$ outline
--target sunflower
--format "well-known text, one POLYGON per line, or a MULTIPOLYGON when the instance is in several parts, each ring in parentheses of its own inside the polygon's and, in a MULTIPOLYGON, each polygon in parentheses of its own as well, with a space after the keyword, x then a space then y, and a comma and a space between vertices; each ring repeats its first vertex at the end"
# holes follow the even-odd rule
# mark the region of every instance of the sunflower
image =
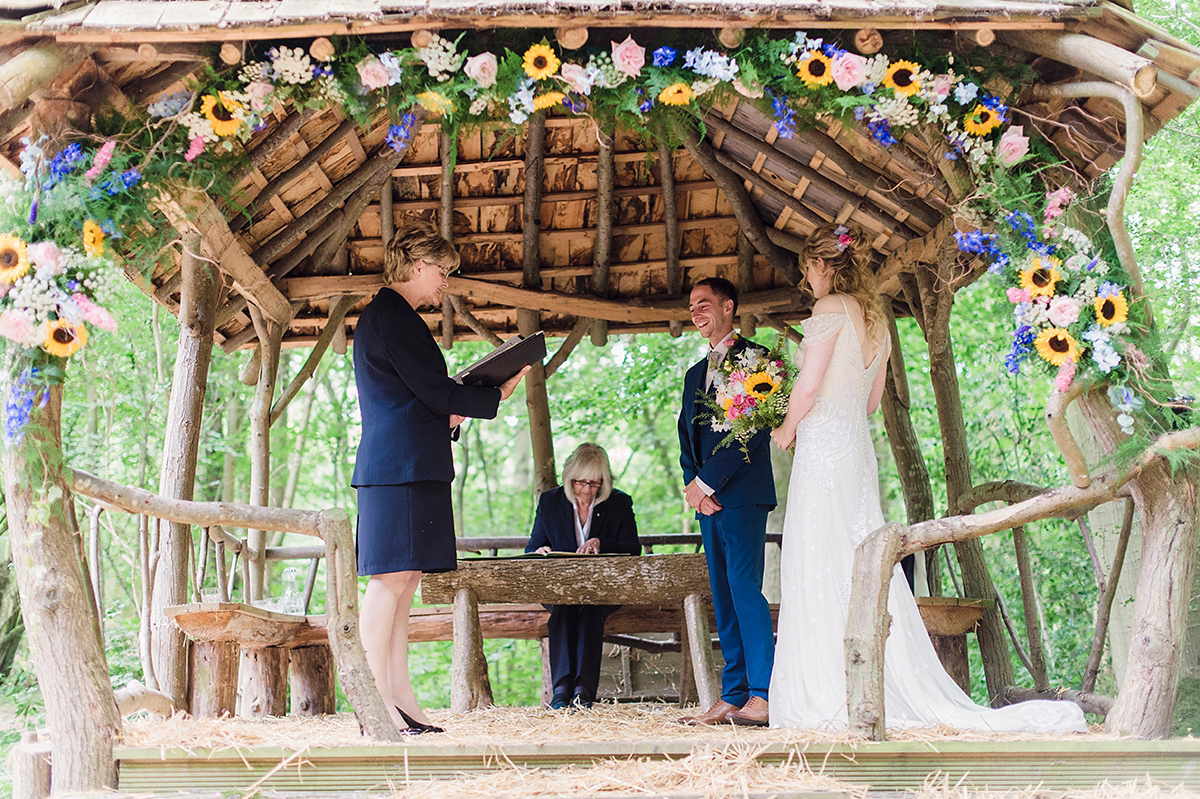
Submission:
POLYGON ((43 349, 51 355, 64 358, 69 357, 86 345, 88 336, 86 328, 83 324, 75 325, 64 319, 58 319, 45 322, 43 349))
POLYGON ((433 117, 447 115, 453 112, 454 106, 450 99, 438 92, 434 91, 426 91, 416 95, 416 99, 420 105, 428 110, 433 117))
POLYGON ((1062 279, 1060 273, 1056 268, 1060 263, 1058 259, 1047 257, 1035 257, 1030 267, 1020 272, 1020 288, 1028 290, 1031 297, 1045 296, 1050 297, 1054 296, 1056 284, 1062 279))
POLYGON ((548 44, 540 43, 531 46, 523 56, 523 67, 526 74, 534 80, 540 80, 551 76, 557 71, 560 65, 560 61, 548 44))
POLYGON ((897 96, 908 96, 914 94, 920 89, 920 82, 917 76, 921 69, 920 65, 914 62, 901 60, 891 64, 883 81, 884 86, 892 89, 897 96))
POLYGON ((225 92, 220 92, 219 96, 210 94, 204 96, 202 101, 201 112, 211 124, 214 133, 218 136, 224 137, 236 133, 242 124, 242 120, 238 114, 242 109, 235 101, 231 100, 225 92))
POLYGON ((775 380, 766 372, 759 372, 751 375, 746 378, 743 384, 748 395, 760 400, 764 400, 777 390, 779 383, 775 380))
POLYGON ((12 234, 2 234, 0 238, 0 281, 7 283, 12 283, 25 274, 29 269, 30 265, 27 255, 26 244, 23 240, 12 234))
POLYGON ((680 106, 686 105, 692 101, 694 94, 690 86, 684 82, 676 82, 664 88, 658 95, 658 101, 666 105, 680 106))
POLYGON ((548 92, 543 94, 535 96, 533 100, 534 107, 539 110, 547 109, 559 104, 565 99, 565 93, 561 92, 548 92))
POLYGON ((1079 344, 1066 329, 1054 327, 1044 330, 1038 335, 1035 341, 1035 346, 1039 355, 1047 361, 1056 366, 1060 366, 1067 360, 1075 360, 1080 352, 1079 344))
POLYGON ((1100 326, 1106 327, 1123 322, 1127 319, 1128 304, 1122 293, 1118 291, 1110 296, 1096 298, 1093 303, 1100 326))
POLYGON ((105 235, 100 225, 94 219, 87 219, 83 226, 83 246, 86 254, 91 257, 98 257, 104 254, 104 243, 105 235))
POLYGON ((814 88, 827 85, 833 80, 832 67, 832 60, 822 52, 814 50, 808 50, 800 63, 797 74, 807 87, 814 88))
POLYGON ((977 105, 964 119, 963 128, 968 134, 978 136, 985 136, 1004 122, 1003 116, 981 104, 977 105))

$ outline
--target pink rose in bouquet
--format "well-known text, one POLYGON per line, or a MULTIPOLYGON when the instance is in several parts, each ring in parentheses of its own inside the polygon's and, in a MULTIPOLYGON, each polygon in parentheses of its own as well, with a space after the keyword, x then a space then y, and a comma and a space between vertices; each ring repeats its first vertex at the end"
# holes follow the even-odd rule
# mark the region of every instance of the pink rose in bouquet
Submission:
POLYGON ((833 60, 832 71, 833 80, 840 90, 847 91, 861 84, 864 80, 866 69, 866 60, 860 55, 844 52, 833 60))
POLYGON ((496 56, 490 52, 485 52, 467 59, 463 69, 465 74, 483 88, 492 87, 496 82, 498 64, 496 56))
POLYGON ((612 58, 615 68, 620 72, 631 77, 639 75, 645 63, 645 48, 637 44, 630 35, 620 43, 612 42, 612 58))
POLYGON ((1049 321, 1057 327, 1065 327, 1077 321, 1081 310, 1080 304, 1074 298, 1067 296, 1057 296, 1051 302, 1047 314, 1049 321))
POLYGON ((1004 165, 1011 166, 1029 152, 1029 138, 1023 135, 1023 126, 1011 126, 1006 130, 997 144, 996 151, 996 157, 1004 165))
POLYGON ((369 90, 379 89, 387 86, 389 78, 388 70, 376 56, 368 56, 359 61, 356 66, 360 82, 369 90))

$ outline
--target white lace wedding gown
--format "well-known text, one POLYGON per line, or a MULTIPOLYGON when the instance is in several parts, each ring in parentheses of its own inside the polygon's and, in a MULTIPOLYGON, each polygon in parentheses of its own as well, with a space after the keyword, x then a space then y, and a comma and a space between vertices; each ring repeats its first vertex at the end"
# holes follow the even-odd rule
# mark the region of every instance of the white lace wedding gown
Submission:
MULTIPOLYGON (((778 640, 769 696, 771 727, 844 729, 848 719, 843 642, 855 545, 884 523, 878 492, 877 463, 868 429, 866 409, 871 384, 888 357, 885 346, 866 368, 854 323, 843 313, 815 315, 803 323, 806 344, 838 337, 817 400, 798 428, 785 517, 781 569, 782 599, 778 622, 778 640)), ((943 669, 932 646, 900 566, 894 568, 887 605, 893 621, 885 647, 885 707, 887 727, 946 725, 954 728, 999 731, 1087 731, 1079 707, 1069 702, 1037 701, 995 709, 976 706, 943 669)), ((805 345, 795 355, 800 364, 805 345)))

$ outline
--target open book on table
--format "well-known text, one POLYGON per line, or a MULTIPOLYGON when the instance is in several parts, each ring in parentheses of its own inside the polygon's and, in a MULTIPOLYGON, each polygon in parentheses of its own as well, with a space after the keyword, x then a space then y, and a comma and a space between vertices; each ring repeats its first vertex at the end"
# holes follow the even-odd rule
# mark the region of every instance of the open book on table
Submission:
POLYGON ((527 365, 541 362, 545 357, 547 351, 543 332, 539 331, 529 336, 514 336, 487 355, 452 377, 457 382, 464 385, 498 387, 511 378, 527 365))

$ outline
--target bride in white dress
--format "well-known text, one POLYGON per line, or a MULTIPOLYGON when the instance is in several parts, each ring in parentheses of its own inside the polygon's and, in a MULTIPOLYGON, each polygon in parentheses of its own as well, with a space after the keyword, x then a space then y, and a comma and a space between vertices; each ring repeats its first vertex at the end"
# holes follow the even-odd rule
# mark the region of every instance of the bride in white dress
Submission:
MULTIPOLYGON (((781 448, 796 444, 784 522, 778 640, 769 694, 771 727, 845 729, 848 716, 843 642, 855 545, 884 523, 878 492, 877 465, 866 417, 877 409, 884 385, 889 339, 860 233, 823 224, 811 235, 801 261, 816 301, 812 317, 803 323, 804 340, 795 357, 801 369, 790 398, 786 420, 771 435, 781 448)), ((1054 732, 1087 731, 1082 711, 1070 702, 1034 701, 997 709, 976 706, 941 667, 901 568, 895 567, 887 600, 892 622, 885 648, 885 710, 887 727, 946 725, 963 729, 1054 732)))

